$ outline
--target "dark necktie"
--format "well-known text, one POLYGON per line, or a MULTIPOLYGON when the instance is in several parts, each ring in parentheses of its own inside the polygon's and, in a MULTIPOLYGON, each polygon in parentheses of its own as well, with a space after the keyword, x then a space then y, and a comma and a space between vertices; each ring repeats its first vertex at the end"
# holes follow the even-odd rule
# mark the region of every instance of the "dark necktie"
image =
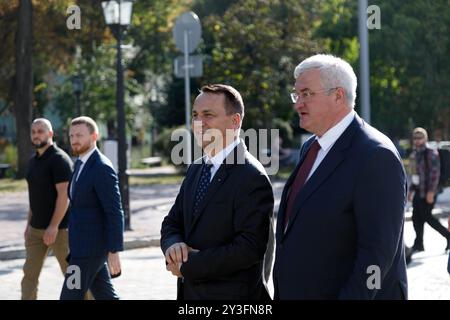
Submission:
POLYGON ((211 178, 211 170, 212 164, 203 164, 200 179, 197 188, 195 197, 194 210, 194 215, 197 214, 198 208, 199 210, 199 205, 203 199, 207 191, 211 178))
POLYGON ((292 213, 294 203, 297 196, 300 191, 304 185, 316 159, 318 152, 321 148, 316 138, 312 144, 309 149, 305 159, 301 165, 298 171, 294 181, 291 186, 289 191, 285 213, 284 225, 285 229, 289 221, 289 218, 292 213))
POLYGON ((73 177, 72 175, 71 190, 71 197, 73 197, 74 189, 75 191, 75 186, 77 179, 77 177, 79 173, 81 165, 83 162, 79 159, 77 159, 75 163, 73 177))

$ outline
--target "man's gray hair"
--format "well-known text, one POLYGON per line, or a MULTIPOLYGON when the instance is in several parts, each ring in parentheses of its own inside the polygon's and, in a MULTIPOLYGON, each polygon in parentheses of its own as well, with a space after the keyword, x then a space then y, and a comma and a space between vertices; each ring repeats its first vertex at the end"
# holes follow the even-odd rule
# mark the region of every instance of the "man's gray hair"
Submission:
POLYGON ((37 124, 42 124, 46 127, 48 131, 53 132, 52 126, 50 121, 48 119, 42 118, 36 118, 32 123, 32 125, 37 124))
POLYGON ((357 78, 350 64, 342 59, 332 55, 322 54, 317 54, 302 61, 294 70, 294 78, 297 79, 299 75, 310 69, 318 69, 320 73, 320 79, 324 89, 329 89, 338 87, 342 87, 344 89, 348 104, 353 108, 354 108, 356 98, 357 78))

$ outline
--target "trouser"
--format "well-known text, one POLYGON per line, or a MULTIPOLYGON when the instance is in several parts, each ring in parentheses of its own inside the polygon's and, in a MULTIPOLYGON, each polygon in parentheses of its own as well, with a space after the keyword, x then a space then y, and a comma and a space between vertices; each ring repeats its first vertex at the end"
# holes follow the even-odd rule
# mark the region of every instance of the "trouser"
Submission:
POLYGON ((37 295, 38 279, 44 263, 49 251, 51 250, 55 256, 60 266, 62 273, 64 274, 68 265, 66 259, 69 250, 68 245, 68 233, 67 229, 61 229, 59 230, 54 244, 47 246, 43 241, 43 236, 46 230, 40 229, 36 229, 30 226, 28 230, 28 236, 25 242, 26 254, 26 259, 23 268, 24 275, 21 282, 22 300, 33 300, 37 299, 37 295))
POLYGON ((65 278, 60 298, 62 300, 81 300, 89 289, 96 300, 115 300, 119 299, 112 285, 110 274, 107 267, 107 255, 96 257, 89 257, 83 258, 75 257, 71 257, 68 269, 65 278))
POLYGON ((431 204, 427 202, 425 198, 421 198, 416 194, 413 200, 413 210, 412 217, 414 229, 416 234, 416 238, 414 242, 414 247, 423 247, 424 224, 427 223, 434 229, 447 239, 450 239, 450 232, 442 225, 439 222, 432 214, 432 210, 434 206, 435 201, 431 204))

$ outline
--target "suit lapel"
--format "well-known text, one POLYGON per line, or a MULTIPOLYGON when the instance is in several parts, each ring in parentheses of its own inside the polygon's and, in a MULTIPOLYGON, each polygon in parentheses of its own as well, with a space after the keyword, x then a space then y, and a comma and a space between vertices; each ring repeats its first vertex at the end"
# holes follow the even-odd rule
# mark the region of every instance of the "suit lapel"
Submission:
MULTIPOLYGON (((203 215, 206 206, 220 188, 226 179, 228 175, 226 165, 222 164, 219 169, 214 176, 203 199, 200 203, 197 215, 193 216, 192 227, 193 229, 199 218, 203 215)), ((191 210, 191 214, 193 214, 193 210, 191 210)))
POLYGON ((73 171, 69 182, 69 183, 67 191, 68 197, 70 201, 73 201, 73 198, 71 196, 71 188, 73 177, 74 172, 73 171))
POLYGON ((186 192, 186 196, 187 202, 186 207, 188 214, 184 216, 188 216, 189 223, 189 225, 192 220, 192 214, 194 205, 194 201, 197 188, 200 179, 202 168, 202 162, 198 163, 196 162, 192 164, 193 168, 194 169, 190 178, 190 181, 187 181, 186 186, 189 186, 188 187, 185 192, 186 192))
MULTIPOLYGON (((239 159, 244 159, 246 150, 245 146, 242 141, 241 143, 237 145, 235 149, 228 155, 215 174, 203 199, 200 203, 198 213, 192 217, 192 223, 189 232, 191 232, 195 226, 199 219, 204 213, 207 205, 220 189, 220 188, 224 183, 232 170, 236 164, 241 163, 239 159)), ((192 201, 195 194, 199 179, 201 170, 197 170, 199 171, 198 176, 195 181, 196 182, 195 187, 194 195, 190 197, 192 201)), ((192 203, 189 208, 190 210, 188 214, 189 216, 193 215, 193 208, 192 203)))
POLYGON ((350 147, 352 138, 356 128, 360 126, 361 120, 356 114, 355 118, 339 138, 325 157, 308 181, 307 181, 302 189, 297 196, 294 203, 293 210, 290 221, 284 234, 284 235, 288 233, 299 213, 302 206, 305 202, 333 173, 345 158, 345 150, 350 147))
MULTIPOLYGON (((301 150, 299 162, 298 163, 289 177, 283 189, 282 196, 281 198, 277 216, 277 221, 284 221, 285 212, 285 208, 287 203, 287 198, 290 187, 292 184, 302 163, 305 160, 307 152, 315 138, 314 137, 307 141, 306 141, 304 146, 301 150)), ((276 227, 277 231, 277 235, 283 234, 282 227, 283 223, 277 223, 276 227)))

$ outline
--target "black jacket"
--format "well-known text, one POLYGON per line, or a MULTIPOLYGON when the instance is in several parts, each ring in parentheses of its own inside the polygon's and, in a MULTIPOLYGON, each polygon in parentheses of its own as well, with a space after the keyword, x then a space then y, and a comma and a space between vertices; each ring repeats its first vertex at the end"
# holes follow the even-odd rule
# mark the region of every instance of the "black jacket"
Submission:
POLYGON ((271 227, 270 220, 273 213, 274 198, 271 184, 261 164, 249 153, 241 142, 230 154, 215 174, 206 194, 199 206, 199 213, 193 217, 193 202, 201 171, 201 162, 197 161, 189 167, 174 205, 162 223, 161 236, 161 246, 163 253, 175 242, 184 242, 189 246, 201 251, 189 254, 188 262, 182 264, 181 271, 184 279, 178 279, 178 298, 190 300, 195 299, 259 299, 268 297, 263 276, 263 262, 271 227), (233 164, 229 163, 230 157, 234 158, 233 164))

